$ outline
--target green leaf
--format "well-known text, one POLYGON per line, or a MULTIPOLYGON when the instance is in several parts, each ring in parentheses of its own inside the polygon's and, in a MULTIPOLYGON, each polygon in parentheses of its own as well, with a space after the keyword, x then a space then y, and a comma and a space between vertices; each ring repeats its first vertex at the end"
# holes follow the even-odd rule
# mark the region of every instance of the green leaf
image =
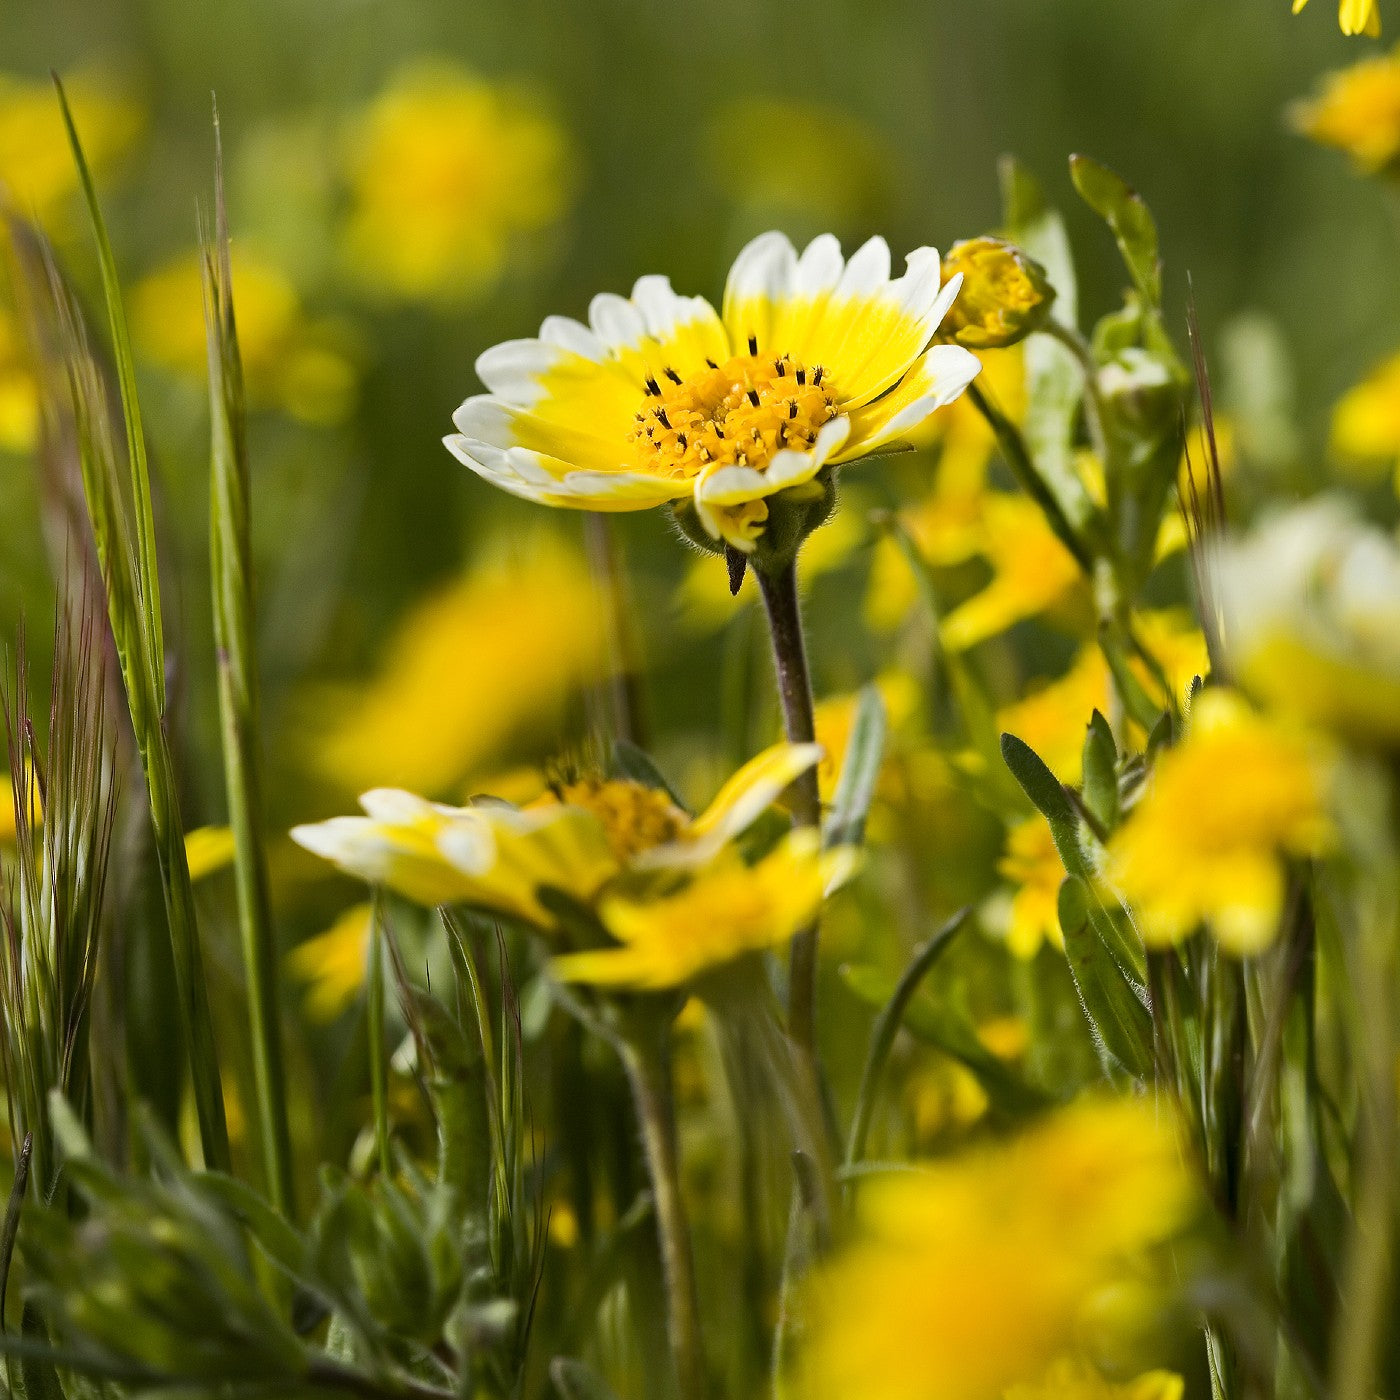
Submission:
POLYGON ((191 1178, 196 1187, 237 1218, 264 1252, 289 1276, 304 1283, 308 1278, 305 1243, 284 1217, 250 1186, 224 1173, 206 1171, 191 1178))
POLYGON ((1117 772, 1117 749, 1111 728, 1102 713, 1095 708, 1087 729, 1083 752, 1083 797, 1086 806, 1104 832, 1111 832, 1117 823, 1119 811, 1119 794, 1117 772))
POLYGON ((1161 307, 1161 270, 1158 233, 1155 221, 1144 200, 1115 172, 1089 157, 1075 154, 1070 160, 1071 177, 1077 191, 1089 206, 1103 218, 1113 232, 1123 259, 1141 296, 1154 308, 1161 307))
POLYGON ((1152 1023, 1142 997, 1105 946, 1091 916, 1097 898, 1085 880, 1070 874, 1059 888, 1058 910, 1066 954, 1082 1006, 1103 1056, 1137 1077, 1146 1079, 1152 1071, 1152 1023))
POLYGON ((1048 767, 1024 741, 1009 733, 1001 735, 1001 749, 1004 761, 1028 798, 1049 823, 1058 853, 1067 870, 1074 874, 1088 877, 1092 874, 1082 847, 1079 828, 1079 819, 1061 784, 1048 767))
POLYGON ((863 840, 865 824, 874 794, 883 758, 887 729, 885 708, 878 690, 874 685, 866 685, 859 694, 856 715, 841 766, 840 777, 824 835, 824 844, 828 849, 846 845, 859 845, 863 840))

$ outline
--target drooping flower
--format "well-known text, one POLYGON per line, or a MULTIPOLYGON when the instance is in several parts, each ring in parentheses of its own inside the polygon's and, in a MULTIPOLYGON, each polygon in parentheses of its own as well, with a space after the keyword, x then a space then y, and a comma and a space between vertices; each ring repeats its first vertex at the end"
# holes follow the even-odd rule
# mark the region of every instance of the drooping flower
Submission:
POLYGON ((818 746, 779 744, 761 753, 732 776, 705 811, 692 819, 665 793, 629 779, 585 778, 565 784, 523 809, 489 799, 462 808, 435 804, 403 791, 377 789, 361 798, 365 816, 339 818, 293 829, 294 840, 352 874, 426 905, 469 904, 553 929, 557 919, 540 898, 541 889, 557 890, 578 904, 593 906, 621 877, 698 868, 720 856, 728 842, 752 825, 799 774, 818 762, 818 746))
POLYGON ((1297 104, 1291 113, 1295 127, 1314 142, 1340 150, 1350 156, 1361 173, 1374 175, 1391 170, 1400 159, 1400 53, 1372 58, 1326 76, 1316 97, 1297 104))
MULTIPOLYGON (((1377 37, 1381 31, 1379 0, 1339 0, 1339 21, 1342 31, 1349 35, 1365 34, 1377 37)), ((1293 11, 1296 15, 1307 5, 1308 0, 1293 0, 1293 11)))
POLYGON ((1058 913, 1058 895, 1065 871, 1046 821, 1038 814, 1019 822, 1008 831, 1005 853, 998 864, 998 871, 1014 888, 1007 920, 1006 945, 1017 958, 1032 959, 1044 942, 1058 948, 1063 946, 1063 936, 1058 913))
POLYGON ((1206 923, 1226 950, 1241 956, 1257 952, 1274 938, 1285 897, 1285 861, 1322 853, 1331 842, 1332 829, 1326 808, 1326 760, 1310 739, 1291 728, 1257 715, 1238 694, 1212 688, 1196 698, 1185 740, 1159 756, 1146 791, 1109 843, 1105 879, 1135 912, 1143 941, 1152 947, 1180 941, 1206 923))
MULTIPOLYGON (((276 265, 239 250, 232 257, 232 282, 240 354, 249 402, 255 407, 277 407, 306 422, 330 426, 344 419, 354 405, 357 372, 332 327, 319 326, 309 319, 294 285, 276 265)), ((207 374, 207 347, 203 303, 201 254, 194 252, 175 258, 143 279, 133 290, 131 308, 133 334, 139 350, 151 361, 175 373, 203 383, 207 374)))
POLYGON ((553 722, 570 694, 600 675, 606 662, 606 640, 598 619, 602 616, 597 590, 581 557, 543 540, 526 555, 487 563, 425 599, 408 614, 389 639, 374 677, 363 688, 322 695, 313 708, 318 731, 312 745, 316 766, 352 793, 377 783, 453 797, 518 734, 553 722))
POLYGON ((1144 1101, 1125 1100, 1079 1104, 1043 1121, 1014 1140, 928 1164, 919 1170, 880 1178, 862 1190, 858 1212, 861 1234, 814 1281, 802 1379, 814 1400, 1000 1400, 1009 1386, 1039 1381, 1055 1359, 1073 1348, 1079 1327, 1096 1297, 1142 1264, 1146 1254, 1180 1234, 1200 1208, 1171 1123, 1144 1101))
POLYGON ((1273 708, 1356 741, 1394 747, 1400 740, 1400 550, 1387 534, 1360 521, 1347 503, 1326 497, 1285 512, 1262 524, 1250 535, 1225 545, 1214 572, 1213 588, 1224 618, 1225 647, 1233 673, 1242 686, 1273 708))
POLYGON ((845 261, 834 236, 817 237, 800 257, 784 234, 768 233, 748 244, 731 268, 721 317, 703 298, 680 297, 663 276, 641 277, 629 299, 606 293, 593 298, 588 327, 564 317, 548 317, 537 339, 508 342, 485 352, 476 366, 490 393, 468 399, 453 418, 459 432, 444 440, 454 455, 475 472, 513 494, 554 506, 617 512, 685 502, 694 535, 752 553, 767 526, 775 496, 823 514, 831 468, 898 446, 912 429, 963 391, 980 366, 962 347, 930 344, 960 285, 957 278, 943 285, 938 254, 927 247, 910 254, 905 275, 891 279, 889 247, 876 237, 845 261))
POLYGON ((367 291, 375 295, 452 303, 476 299, 493 287, 511 261, 513 248, 521 236, 536 233, 556 221, 567 207, 572 191, 569 144, 564 133, 535 100, 504 86, 490 84, 451 64, 438 62, 402 68, 353 124, 345 142, 351 204, 343 239, 346 262, 367 291))
POLYGON ((563 980, 640 990, 660 990, 683 985, 698 975, 754 952, 785 944, 816 917, 826 892, 843 881, 855 862, 855 852, 847 847, 822 854, 819 833, 809 828, 789 833, 774 850, 750 866, 732 848, 675 891, 654 898, 618 896, 603 899, 598 914, 618 945, 555 958, 554 969, 563 980))
POLYGON ((1334 408, 1331 429, 1331 446, 1338 456, 1359 467, 1375 466, 1391 469, 1400 484, 1400 353, 1381 363, 1360 383, 1343 395, 1334 408))

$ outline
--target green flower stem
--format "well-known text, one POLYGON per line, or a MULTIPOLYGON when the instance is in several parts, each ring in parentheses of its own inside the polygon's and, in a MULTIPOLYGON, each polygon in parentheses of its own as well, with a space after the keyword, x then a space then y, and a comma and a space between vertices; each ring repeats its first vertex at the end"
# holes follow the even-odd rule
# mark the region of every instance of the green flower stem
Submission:
MULTIPOLYGON (((787 740, 796 745, 815 741, 813 701, 800 615, 795 559, 790 559, 774 573, 756 570, 769 625, 778 687, 787 740)), ((788 1027, 790 1035, 805 1057, 815 1066, 815 1012, 819 923, 815 921, 793 938, 790 960, 788 1027)), ((791 807, 794 827, 820 828, 820 803, 816 769, 810 767, 791 785, 791 807)))
POLYGON ((680 1400, 702 1400, 706 1390, 704 1357, 690 1228, 680 1188, 676 1132, 668 1047, 669 1030, 663 1027, 658 1034, 629 1036, 616 1041, 630 1085, 639 1122, 652 1189, 667 1298, 668 1333, 680 1400))
POLYGON ((378 1169, 385 1179, 392 1177, 392 1161, 388 1107, 388 1070, 385 1016, 385 983, 384 914, 381 897, 376 895, 373 906, 369 944, 366 995, 367 1034, 371 1090, 378 1169))

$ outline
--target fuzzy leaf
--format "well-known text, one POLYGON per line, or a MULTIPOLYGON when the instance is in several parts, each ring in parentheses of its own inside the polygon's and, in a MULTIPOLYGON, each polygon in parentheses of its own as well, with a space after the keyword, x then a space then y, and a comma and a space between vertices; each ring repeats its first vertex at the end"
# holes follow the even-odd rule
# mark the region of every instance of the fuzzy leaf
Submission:
POLYGON ((883 758, 887 729, 885 708, 878 690, 874 685, 867 685, 860 691, 855 719, 842 763, 840 777, 824 835, 824 843, 827 848, 860 844, 863 839, 866 820, 873 798, 883 758))
POLYGON ((1119 803, 1116 744, 1110 726, 1100 711, 1095 708, 1087 729, 1083 752, 1083 799, 1089 811, 1105 831, 1111 831, 1117 823, 1119 803))
POLYGON ((1077 191, 1089 206, 1103 218, 1113 232, 1123 259, 1141 296, 1153 307, 1159 307, 1161 300, 1161 270, 1156 222, 1142 197, 1112 170, 1089 157, 1077 155, 1070 158, 1071 177, 1077 191))

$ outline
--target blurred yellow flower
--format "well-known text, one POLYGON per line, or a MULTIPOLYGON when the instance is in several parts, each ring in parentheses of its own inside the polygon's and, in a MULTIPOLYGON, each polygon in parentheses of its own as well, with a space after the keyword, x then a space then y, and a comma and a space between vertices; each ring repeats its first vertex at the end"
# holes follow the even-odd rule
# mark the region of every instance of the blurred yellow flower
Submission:
POLYGON ((232 830, 226 826, 205 826, 187 832, 184 841, 191 880, 198 882, 232 864, 235 854, 235 840, 232 830))
POLYGON ((1085 730, 1095 709, 1106 714, 1110 705, 1112 680, 1107 664, 1096 642, 1082 645, 1064 676, 1046 683, 996 713, 996 724, 999 732, 1015 734, 1032 748, 1062 782, 1074 784, 1080 781, 1085 730))
POLYGON ((1275 937, 1285 891, 1285 859, 1321 853, 1333 834, 1325 807, 1327 775, 1317 748, 1299 733, 1257 715, 1239 695, 1213 688, 1198 695, 1184 741, 1159 756, 1145 792, 1109 844, 1105 878, 1135 912, 1143 942, 1158 948, 1184 939, 1202 924, 1208 924, 1225 949, 1242 957, 1259 951, 1275 937))
POLYGON ((1058 915, 1058 894, 1065 872, 1047 822, 1037 814, 1019 822, 1008 831, 1006 850, 998 864, 998 873, 1014 886, 1006 932, 1007 945, 1016 958, 1033 959, 1043 942, 1063 947, 1063 934, 1058 915))
POLYGON ((4 307, 0 305, 0 450, 21 454, 29 452, 37 441, 40 411, 38 386, 15 323, 4 307))
POLYGON ((16 826, 10 775, 0 771, 0 845, 13 845, 16 838, 16 826))
POLYGON ((1115 1382, 1107 1379, 1093 1366, 1080 1358, 1064 1357, 1055 1361, 1038 1381, 1015 1384, 1007 1389, 1004 1400, 1182 1400, 1184 1393, 1184 1378, 1174 1373, 1161 1370, 1147 1372, 1126 1382, 1115 1382))
POLYGON ((1038 507, 1028 497, 999 492, 989 494, 984 505, 985 533, 979 549, 992 568, 992 578, 984 588, 956 607, 942 623, 943 645, 959 652, 1004 631, 1015 623, 1047 611, 1067 599, 1082 577, 1078 564, 1054 534, 1038 507))
POLYGON ((799 774, 813 766, 821 755, 818 746, 778 744, 764 751, 733 775, 704 812, 692 819, 663 793, 628 779, 583 778, 568 783, 523 809, 490 798, 466 807, 438 806, 404 791, 376 789, 360 799, 366 816, 338 818, 293 829, 295 841, 352 874, 428 905, 465 903, 524 919, 544 928, 555 928, 556 918, 538 898, 541 888, 557 889, 578 904, 594 904, 612 882, 628 875, 636 885, 702 866, 720 855, 728 843, 754 823, 799 774))
POLYGON ((1331 445, 1337 455, 1359 465, 1381 464, 1393 470, 1400 491, 1400 353, 1382 363, 1364 380, 1346 393, 1334 408, 1331 431, 1331 445))
MULTIPOLYGON (((309 322, 295 287, 279 268, 239 249, 232 258, 234 304, 245 385, 250 405, 279 407, 298 419, 317 425, 332 425, 343 420, 354 406, 357 371, 342 349, 336 347, 334 331, 309 322)), ((131 297, 132 328, 138 349, 155 364, 204 383, 207 375, 207 349, 202 278, 202 255, 191 251, 137 282, 131 297)))
MULTIPOLYGON (((0 185, 6 188, 19 211, 56 232, 54 225, 62 223, 65 201, 78 189, 78 178, 53 83, 48 79, 34 80, 0 72, 0 185)), ((96 71, 80 71, 64 76, 64 88, 87 159, 96 176, 105 175, 134 142, 144 123, 144 113, 127 88, 96 71)))
POLYGON ((286 962, 293 974, 307 984, 305 1007, 309 1019, 324 1024, 334 1021, 353 1003, 364 983, 367 951, 373 914, 372 903, 364 902, 353 906, 342 913, 328 929, 304 941, 287 954, 286 962))
POLYGON ((345 260, 367 291, 381 296, 452 302, 476 299, 496 285, 521 236, 544 228, 558 219, 571 199, 574 174, 569 142, 561 128, 524 94, 485 81, 444 61, 401 68, 353 124, 344 143, 351 204, 343 237, 345 260))
POLYGON ((582 558, 558 545, 540 540, 528 555, 485 564, 423 601, 406 617, 388 641, 377 675, 361 690, 325 694, 316 714, 315 763, 324 774, 352 792, 379 783, 439 794, 455 794, 516 735, 553 724, 568 696, 601 674, 606 663, 606 640, 599 621, 603 614, 596 587, 582 558))
POLYGON ((989 1105, 987 1094, 978 1080, 964 1065, 948 1056, 935 1053, 927 1057, 907 1076, 901 1087, 901 1099, 909 1120, 916 1149, 928 1150, 951 1133, 968 1128, 983 1117, 989 1105))
POLYGON ((1400 742, 1400 551, 1392 537, 1358 520, 1349 501, 1320 498, 1268 519, 1249 535, 1226 544, 1213 565, 1213 589, 1224 617, 1225 650, 1238 683, 1276 710, 1339 733, 1354 741, 1393 747, 1400 742))
POLYGON ((555 957, 553 967, 563 980, 642 990, 660 990, 684 985, 692 979, 750 953, 783 945, 817 916, 825 893, 847 877, 857 857, 850 847, 822 853, 820 833, 805 829, 789 833, 772 852, 750 866, 732 849, 699 870, 678 891, 653 897, 612 896, 601 901, 600 918, 619 945, 555 957))
POLYGON ((1088 1102, 1060 1111, 1012 1140, 932 1163, 920 1171, 878 1178, 863 1189, 859 1204, 860 1237, 815 1277, 802 1377, 811 1400, 1000 1400, 1009 1386, 1036 1382, 1073 1344, 1078 1325, 1097 1295, 1140 1264, 1146 1253, 1178 1236, 1200 1210, 1196 1189, 1183 1165, 1174 1128, 1163 1112, 1144 1100, 1088 1102))
POLYGON ((681 298, 663 276, 639 278, 629 299, 602 293, 591 303, 589 327, 561 316, 546 319, 537 338, 499 344, 478 359, 477 372, 491 393, 467 399, 445 444, 471 470, 513 494, 554 506, 599 510, 640 510, 671 503, 690 534, 751 553, 765 530, 774 496, 808 512, 822 509, 830 468, 892 449, 936 410, 957 398, 981 366, 961 346, 928 344, 959 289, 958 277, 943 286, 938 253, 925 247, 909 255, 906 274, 892 280, 889 248, 880 237, 868 241, 847 261, 832 235, 816 238, 800 256, 784 234, 768 232, 742 249, 730 272, 721 316, 702 298, 681 298))
POLYGON ((1310 139, 1348 154, 1362 173, 1375 174, 1389 170, 1400 158, 1400 50, 1388 56, 1368 59, 1346 69, 1328 74, 1315 98, 1297 104, 1291 113, 1295 127, 1310 139))
MULTIPOLYGON (((1342 31, 1349 35, 1367 34, 1374 37, 1379 35, 1381 31, 1379 0, 1339 0, 1339 21, 1342 31)), ((1306 5, 1309 0, 1293 0, 1293 12, 1298 14, 1306 5)))

